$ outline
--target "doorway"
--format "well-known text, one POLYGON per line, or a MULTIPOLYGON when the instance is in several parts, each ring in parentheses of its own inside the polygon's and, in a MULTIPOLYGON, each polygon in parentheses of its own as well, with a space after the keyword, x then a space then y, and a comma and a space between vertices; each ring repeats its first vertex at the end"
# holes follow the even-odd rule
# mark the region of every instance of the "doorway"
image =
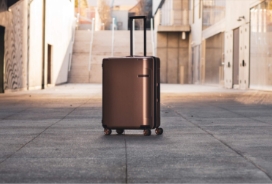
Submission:
POLYGON ((47 50, 48 54, 47 55, 47 84, 51 84, 52 82, 52 76, 51 78, 52 72, 52 45, 49 45, 48 43, 47 50))
POLYGON ((233 85, 237 86, 238 84, 239 86, 239 52, 240 48, 239 43, 239 28, 235 29, 234 28, 233 35, 233 85))
POLYGON ((1 26, 0 27, 0 93, 4 93, 4 63, 5 47, 5 42, 4 44, 5 38, 4 40, 5 36, 5 28, 1 26))
POLYGON ((222 54, 224 50, 224 33, 219 33, 206 39, 206 43, 205 64, 205 84, 209 84, 218 85, 222 84, 223 76, 223 68, 222 64, 223 60, 223 54, 222 54))

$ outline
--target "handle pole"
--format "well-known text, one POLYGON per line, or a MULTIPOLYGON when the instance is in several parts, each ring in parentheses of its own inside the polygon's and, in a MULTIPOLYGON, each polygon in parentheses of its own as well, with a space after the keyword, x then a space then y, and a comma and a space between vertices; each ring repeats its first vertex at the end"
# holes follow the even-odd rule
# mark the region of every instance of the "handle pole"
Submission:
POLYGON ((144 56, 146 56, 146 16, 132 16, 134 17, 129 17, 130 23, 130 56, 133 57, 133 19, 143 19, 144 21, 144 43, 143 41, 144 45, 144 56))
POLYGON ((130 26, 131 24, 130 29, 130 56, 133 57, 133 24, 132 26, 133 19, 130 19, 130 26))
POLYGON ((144 56, 146 56, 146 16, 144 19, 144 56))

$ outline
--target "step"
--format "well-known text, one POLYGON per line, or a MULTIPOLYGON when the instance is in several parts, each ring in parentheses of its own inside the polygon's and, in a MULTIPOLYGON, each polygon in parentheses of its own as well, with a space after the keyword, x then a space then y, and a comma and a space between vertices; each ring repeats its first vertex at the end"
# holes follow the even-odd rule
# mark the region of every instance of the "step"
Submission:
MULTIPOLYGON (((114 55, 114 57, 125 57, 130 55, 130 53, 125 53, 115 52, 114 55)), ((143 56, 143 52, 137 52, 133 55, 143 56)), ((152 54, 152 52, 147 52, 147 56, 151 56, 152 54)))
POLYGON ((111 56, 112 51, 111 53, 111 51, 109 52, 95 51, 93 51, 92 54, 92 56, 98 55, 99 56, 108 56, 106 57, 111 56))
POLYGON ((68 82, 71 83, 89 83, 89 77, 88 76, 86 77, 76 76, 78 77, 74 77, 68 78, 68 82))
POLYGON ((76 69, 76 67, 84 67, 82 68, 87 67, 89 66, 89 60, 88 62, 84 61, 86 62, 72 62, 71 67, 72 68, 76 69))
POLYGON ((90 42, 91 40, 91 31, 85 30, 76 30, 75 35, 75 42, 81 41, 86 42, 90 42))
MULTIPOLYGON (((130 51, 130 47, 126 46, 121 46, 117 47, 114 47, 114 52, 125 52, 129 53, 130 51)), ((139 47, 135 47, 134 50, 136 52, 143 51, 143 46, 139 47)), ((147 45, 147 52, 152 52, 152 47, 148 47, 147 45)))
POLYGON ((77 67, 73 66, 75 67, 71 67, 70 74, 73 75, 89 75, 89 70, 88 69, 89 67, 88 66, 84 67, 79 66, 81 67, 75 66, 77 67))
POLYGON ((69 75, 68 80, 68 82, 71 83, 89 83, 89 76, 72 76, 70 77, 69 75))
POLYGON ((102 69, 101 64, 93 64, 91 67, 90 75, 90 79, 89 82, 92 83, 102 83, 102 69))
MULTIPOLYGON (((86 30, 77 30, 76 35, 71 66, 71 71, 69 72, 68 81, 72 83, 102 83, 102 66, 101 66, 103 59, 108 57, 112 57, 112 31, 100 31, 94 32, 94 36, 92 48, 91 71, 88 70, 89 66, 91 32, 86 30)), ((115 31, 114 49, 114 53, 113 57, 124 57, 129 56, 130 52, 130 31, 115 31)), ((135 31, 134 35, 135 41, 134 55, 143 55, 143 31, 135 31)), ((147 32, 147 55, 152 55, 152 48, 150 32, 147 32)))
POLYGON ((104 45, 98 44, 93 44, 92 49, 92 51, 99 51, 103 52, 108 51, 106 52, 111 52, 112 46, 111 44, 104 45))
POLYGON ((90 51, 90 44, 92 43, 88 42, 78 42, 78 41, 74 43, 73 50, 74 53, 89 53, 90 51))
POLYGON ((90 58, 90 54, 88 53, 74 53, 72 57, 72 65, 74 62, 78 63, 88 63, 88 62, 90 58))
MULTIPOLYGON (((101 48, 93 48, 92 51, 92 55, 111 55, 111 51, 112 52, 110 48, 110 50, 101 48)), ((130 47, 128 46, 120 46, 118 47, 114 47, 114 51, 113 49, 114 52, 119 52, 130 53, 130 47)), ((136 47, 135 49, 134 47, 134 52, 141 52, 143 51, 143 47, 136 47)), ((152 47, 147 47, 146 50, 147 48, 147 52, 152 52, 152 47)))
POLYGON ((96 55, 92 56, 91 64, 100 64, 101 65, 104 58, 107 58, 112 56, 110 55, 104 55, 106 56, 100 55, 96 55))

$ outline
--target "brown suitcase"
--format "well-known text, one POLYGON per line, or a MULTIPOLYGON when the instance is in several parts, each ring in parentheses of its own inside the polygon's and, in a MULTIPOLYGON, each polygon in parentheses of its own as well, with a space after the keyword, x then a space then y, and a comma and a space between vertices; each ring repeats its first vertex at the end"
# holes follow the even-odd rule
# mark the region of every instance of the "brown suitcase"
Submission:
POLYGON ((118 134, 122 134, 125 129, 144 129, 144 135, 151 135, 151 129, 155 129, 156 134, 159 135, 163 133, 163 129, 159 128, 160 124, 160 59, 156 57, 146 56, 146 16, 135 16, 130 18, 130 25, 132 25, 132 19, 144 19, 144 56, 133 56, 133 48, 132 44, 133 32, 131 27, 130 42, 131 47, 130 49, 130 57, 114 58, 104 58, 102 66, 103 68, 103 81, 102 124, 105 135, 111 135, 112 129, 116 129, 118 134))

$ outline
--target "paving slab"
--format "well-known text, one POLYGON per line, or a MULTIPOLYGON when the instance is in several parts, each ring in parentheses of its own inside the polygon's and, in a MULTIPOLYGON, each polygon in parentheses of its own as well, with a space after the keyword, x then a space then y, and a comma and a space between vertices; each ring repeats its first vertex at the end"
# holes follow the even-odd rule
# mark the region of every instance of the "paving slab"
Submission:
POLYGON ((103 129, 101 125, 102 111, 102 86, 98 84, 67 84, 43 90, 26 91, 4 94, 0 94, 0 183, 7 183, 272 183, 272 112, 272 102, 263 100, 264 96, 268 99, 272 98, 272 93, 248 90, 247 91, 229 90, 212 86, 190 85, 162 85, 161 98, 161 125, 164 129, 164 135, 157 136, 153 130, 151 136, 145 137, 142 130, 126 130, 123 135, 117 135, 115 131, 109 136, 104 136, 103 129))
POLYGON ((33 158, 29 159, 23 158, 13 158, 9 160, 9 162, 4 163, 4 167, 0 167, 0 174, 1 182, 12 183, 18 183, 16 182, 25 183, 41 183, 39 182, 46 183, 97 183, 101 182, 106 183, 121 183, 125 182, 125 155, 123 154, 123 159, 105 158, 101 159, 83 158, 75 159, 77 158, 33 158))

